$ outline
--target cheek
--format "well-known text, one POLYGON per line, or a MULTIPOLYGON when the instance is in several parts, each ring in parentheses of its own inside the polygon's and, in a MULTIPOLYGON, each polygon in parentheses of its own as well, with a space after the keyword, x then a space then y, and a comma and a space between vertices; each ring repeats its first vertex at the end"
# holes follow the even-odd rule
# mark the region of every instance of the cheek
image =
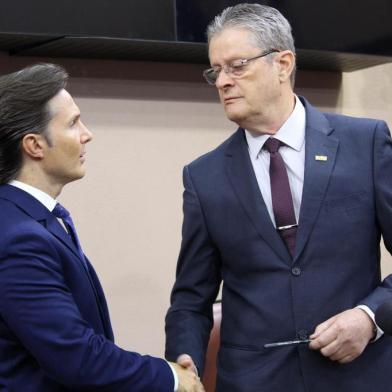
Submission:
POLYGON ((74 136, 75 137, 70 138, 63 144, 63 148, 64 152, 65 153, 70 156, 79 156, 81 147, 80 146, 80 140, 78 137, 74 136))
POLYGON ((244 98, 242 101, 242 105, 243 105, 249 108, 253 107, 258 103, 260 103, 260 99, 259 94, 255 93, 252 88, 247 90, 244 89, 245 94, 244 92, 243 96, 244 98))
POLYGON ((80 154, 80 149, 78 144, 67 141, 57 145, 56 151, 52 158, 57 164, 62 166, 65 168, 69 168, 74 167, 77 162, 79 162, 80 154))

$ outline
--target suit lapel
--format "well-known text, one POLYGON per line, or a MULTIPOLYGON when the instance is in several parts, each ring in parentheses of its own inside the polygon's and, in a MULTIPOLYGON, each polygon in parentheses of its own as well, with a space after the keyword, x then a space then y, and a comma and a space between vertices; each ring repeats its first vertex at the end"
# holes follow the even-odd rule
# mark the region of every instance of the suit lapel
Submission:
POLYGON ((65 230, 58 221, 56 217, 51 214, 47 217, 47 218, 44 223, 44 225, 47 229, 49 231, 66 246, 69 250, 73 252, 75 256, 77 256, 80 260, 80 256, 75 244, 74 243, 71 237, 65 230))
POLYGON ((269 214, 261 194, 248 152, 247 144, 245 138, 244 131, 240 128, 233 136, 226 150, 227 163, 226 168, 228 178, 246 214, 253 224, 258 232, 281 259, 291 264, 291 257, 281 238, 272 224, 269 214))
POLYGON ((99 294, 99 288, 102 291, 98 278, 95 273, 91 265, 87 258, 85 260, 81 260, 80 255, 71 237, 65 230, 57 220, 57 219, 54 215, 50 213, 46 221, 46 227, 48 231, 49 231, 69 249, 73 252, 73 253, 80 261, 81 267, 86 274, 93 291, 100 316, 103 328, 107 336, 113 340, 113 334, 111 330, 108 314, 108 312, 105 312, 102 306, 101 296, 99 294), (91 274, 93 270, 95 274, 91 274))
POLYGON ((339 142, 336 138, 331 135, 333 131, 324 115, 309 105, 305 100, 301 99, 305 106, 306 111, 305 154, 305 167, 303 193, 301 204, 294 262, 298 259, 308 240, 317 218, 322 203, 324 199, 334 165, 339 142))
POLYGON ((74 255, 80 259, 79 253, 70 236, 66 232, 56 218, 45 206, 32 196, 26 192, 13 186, 7 185, 2 185, 0 188, 0 197, 8 200, 15 204, 33 219, 39 222, 68 248, 74 255))

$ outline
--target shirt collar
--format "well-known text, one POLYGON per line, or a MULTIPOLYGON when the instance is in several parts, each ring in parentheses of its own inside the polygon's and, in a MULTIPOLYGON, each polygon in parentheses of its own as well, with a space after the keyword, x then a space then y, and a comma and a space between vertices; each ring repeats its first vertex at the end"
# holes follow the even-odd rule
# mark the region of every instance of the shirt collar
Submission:
POLYGON ((51 196, 44 192, 30 185, 16 180, 12 180, 9 184, 22 190, 28 193, 44 205, 49 211, 53 211, 54 208, 57 203, 57 201, 51 197, 51 196))
MULTIPOLYGON (((306 116, 305 109, 301 101, 295 95, 295 106, 293 111, 286 121, 273 137, 281 141, 286 145, 297 151, 301 150, 305 140, 305 130, 306 116)), ((256 159, 265 142, 271 135, 263 134, 255 135, 246 130, 245 131, 246 137, 250 153, 252 159, 256 159)))

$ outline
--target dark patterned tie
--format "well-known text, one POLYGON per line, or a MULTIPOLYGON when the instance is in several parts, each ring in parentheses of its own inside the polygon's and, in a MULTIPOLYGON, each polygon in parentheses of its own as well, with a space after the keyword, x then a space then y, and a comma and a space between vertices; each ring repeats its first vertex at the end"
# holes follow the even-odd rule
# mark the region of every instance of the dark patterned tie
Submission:
POLYGON ((81 259, 82 259, 84 266, 87 270, 88 272, 88 269, 84 254, 81 247, 80 242, 77 235, 76 229, 73 222, 69 212, 59 203, 58 202, 52 212, 58 218, 62 219, 77 249, 81 259))
POLYGON ((263 147, 270 153, 270 168, 269 170, 271 186, 271 193, 273 210, 276 224, 276 227, 292 256, 294 256, 297 227, 292 197, 288 177, 286 168, 283 160, 278 150, 283 143, 274 138, 268 138, 263 147))

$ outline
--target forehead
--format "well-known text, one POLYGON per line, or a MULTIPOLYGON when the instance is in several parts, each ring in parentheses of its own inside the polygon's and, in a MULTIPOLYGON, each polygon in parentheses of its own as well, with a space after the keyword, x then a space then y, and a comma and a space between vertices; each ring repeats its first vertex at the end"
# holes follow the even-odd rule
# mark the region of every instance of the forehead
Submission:
POLYGON ((218 62, 236 59, 237 58, 242 58, 253 54, 259 50, 254 35, 248 30, 244 28, 226 28, 212 38, 209 45, 209 56, 211 64, 218 62))
POLYGON ((63 116, 72 116, 79 113, 79 109, 75 103, 71 95, 63 88, 59 93, 55 95, 52 99, 48 101, 48 105, 49 109, 54 117, 63 116))

